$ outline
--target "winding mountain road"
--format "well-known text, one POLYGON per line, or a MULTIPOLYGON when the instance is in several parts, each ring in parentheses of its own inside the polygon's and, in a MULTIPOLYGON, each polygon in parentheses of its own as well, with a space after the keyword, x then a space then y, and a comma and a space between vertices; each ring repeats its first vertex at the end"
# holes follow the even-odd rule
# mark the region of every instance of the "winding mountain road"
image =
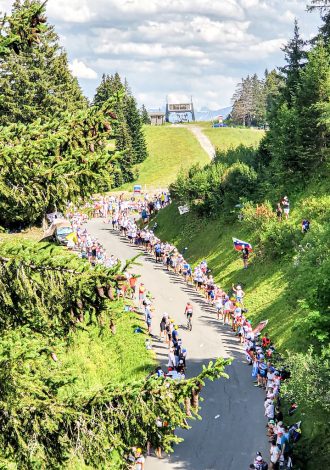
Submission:
MULTIPOLYGON (((146 462, 146 470, 247 470, 255 454, 259 449, 268 460, 268 447, 265 431, 266 420, 263 415, 264 392, 252 386, 251 368, 246 364, 242 350, 229 328, 216 320, 216 315, 193 289, 189 287, 176 275, 166 272, 161 265, 156 265, 152 258, 144 255, 140 259, 141 266, 134 267, 134 271, 141 275, 142 280, 155 298, 155 312, 152 328, 155 335, 159 335, 159 325, 163 312, 168 312, 176 321, 180 325, 185 323, 183 312, 188 300, 192 301, 194 309, 193 331, 189 332, 181 328, 180 333, 188 353, 187 363, 188 367, 187 376, 193 376, 201 370, 202 364, 221 356, 234 358, 232 365, 226 370, 231 378, 207 383, 201 394, 203 399, 201 412, 202 420, 191 421, 192 428, 188 431, 178 431, 185 441, 176 446, 173 454, 161 460, 149 456, 146 462)), ((140 250, 131 246, 100 219, 89 221, 87 230, 102 243, 110 254, 114 254, 122 260, 135 256, 140 250)), ((166 365, 168 351, 165 343, 155 340, 153 347, 161 364, 166 365)))

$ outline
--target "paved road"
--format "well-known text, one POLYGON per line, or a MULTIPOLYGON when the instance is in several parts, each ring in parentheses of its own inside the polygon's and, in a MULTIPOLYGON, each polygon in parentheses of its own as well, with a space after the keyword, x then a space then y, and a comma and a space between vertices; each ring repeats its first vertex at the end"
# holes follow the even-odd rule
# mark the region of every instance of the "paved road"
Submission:
MULTIPOLYGON (((260 450, 268 458, 267 443, 265 435, 265 420, 263 414, 263 403, 264 395, 262 391, 252 386, 251 369, 244 361, 244 356, 229 328, 222 326, 200 297, 173 274, 168 273, 145 256, 140 259, 142 265, 133 269, 142 276, 143 281, 155 297, 155 317, 153 321, 153 332, 159 335, 159 325, 162 314, 166 311, 180 323, 184 323, 183 310, 188 300, 193 301, 194 310, 193 331, 180 330, 184 345, 188 351, 188 376, 197 374, 201 369, 202 364, 220 356, 233 357, 234 361, 227 371, 230 376, 229 380, 223 379, 206 385, 202 393, 203 400, 201 413, 202 421, 192 421, 192 430, 178 432, 186 440, 175 447, 175 452, 168 458, 161 460, 151 457, 147 459, 146 470, 247 470, 256 451, 260 450)), ((138 250, 130 246, 100 220, 93 220, 86 225, 89 232, 103 243, 109 253, 113 253, 122 260, 133 257, 138 250)), ((167 361, 167 349, 163 343, 155 342, 154 347, 161 363, 165 365, 167 361)))

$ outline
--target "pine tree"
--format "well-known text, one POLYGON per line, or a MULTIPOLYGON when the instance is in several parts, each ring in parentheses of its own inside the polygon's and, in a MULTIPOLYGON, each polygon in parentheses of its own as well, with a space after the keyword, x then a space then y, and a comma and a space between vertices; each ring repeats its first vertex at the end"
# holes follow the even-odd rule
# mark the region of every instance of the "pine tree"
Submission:
POLYGON ((321 165, 324 161, 327 154, 327 147, 330 137, 329 130, 322 121, 322 104, 329 104, 330 98, 329 90, 330 78, 330 56, 322 41, 308 53, 308 62, 301 74, 301 81, 297 95, 296 103, 297 117, 298 115, 297 131, 298 151, 297 168, 306 177, 310 177, 310 172, 321 165))
POLYGON ((281 95, 281 90, 284 85, 284 80, 274 68, 272 71, 265 73, 265 84, 266 104, 267 122, 272 117, 275 111, 277 106, 277 102, 281 95))
POLYGON ((311 4, 307 6, 307 10, 310 11, 318 10, 323 21, 322 25, 319 29, 319 34, 312 41, 314 44, 319 38, 323 39, 325 45, 329 47, 330 45, 330 0, 311 0, 311 4))
POLYGON ((111 83, 111 78, 109 75, 103 74, 102 77, 100 85, 97 87, 95 95, 93 101, 93 105, 94 105, 100 108, 105 102, 113 96, 112 92, 111 83))
POLYGON ((293 37, 283 49, 282 49, 285 54, 285 60, 288 64, 285 66, 280 68, 280 70, 284 76, 286 81, 286 85, 284 91, 284 97, 290 106, 292 105, 297 92, 301 71, 306 61, 306 53, 304 49, 306 42, 301 38, 297 19, 294 20, 294 33, 293 37))
POLYGON ((152 124, 151 123, 151 120, 147 110, 144 103, 140 109, 140 113, 141 119, 143 124, 148 125, 152 124))
MULTIPOLYGON (((137 107, 136 101, 132 94, 131 90, 126 79, 123 84, 119 74, 115 73, 113 76, 103 75, 102 80, 96 91, 93 103, 97 106, 102 106, 105 101, 111 97, 115 98, 114 109, 118 120, 116 143, 116 150, 123 152, 125 156, 123 161, 130 165, 141 162, 147 157, 147 151, 144 134, 143 133, 141 117, 137 107)), ((125 176, 131 178, 131 174, 129 171, 125 176)))
POLYGON ((125 101, 125 109, 124 111, 127 124, 129 129, 132 142, 132 146, 134 153, 134 157, 135 163, 139 163, 145 160, 147 156, 147 148, 145 139, 142 127, 143 123, 138 109, 136 101, 133 96, 126 96, 125 101))
POLYGON ((59 45, 57 35, 54 30, 53 26, 49 25, 45 16, 45 4, 38 0, 17 0, 14 4, 11 16, 0 18, 0 126, 15 122, 30 123, 39 118, 43 120, 60 114, 65 111, 72 112, 87 106, 87 101, 83 96, 77 81, 70 72, 66 55, 59 45))

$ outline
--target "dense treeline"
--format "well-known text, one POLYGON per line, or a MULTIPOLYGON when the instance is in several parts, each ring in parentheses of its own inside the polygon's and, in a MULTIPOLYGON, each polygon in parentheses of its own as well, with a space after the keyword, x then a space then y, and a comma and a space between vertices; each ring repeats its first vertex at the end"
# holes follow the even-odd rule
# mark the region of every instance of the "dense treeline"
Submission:
POLYGON ((133 165, 145 159, 147 154, 140 113, 127 85, 123 86, 118 73, 113 77, 105 77, 97 92, 93 106, 89 106, 68 66, 67 56, 60 46, 54 28, 47 22, 45 4, 37 0, 16 0, 11 15, 0 17, 0 226, 8 227, 29 225, 39 222, 46 212, 63 208, 68 201, 74 202, 91 194, 108 190, 134 178, 133 165), (108 86, 101 94, 103 85, 108 86))
MULTIPOLYGON (((192 167, 187 174, 181 173, 171 189, 173 197, 179 201, 189 204, 192 211, 203 217, 220 217, 223 222, 233 219, 241 211, 242 223, 252 242, 259 262, 285 262, 292 266, 288 283, 287 302, 293 310, 301 312, 295 324, 306 351, 290 356, 289 361, 292 366, 292 380, 288 384, 288 393, 297 399, 315 421, 318 435, 313 434, 313 445, 304 450, 304 458, 313 468, 320 455, 324 464, 329 461, 330 449, 327 428, 329 418, 329 398, 325 390, 329 387, 330 297, 329 201, 329 169, 328 165, 330 132, 330 15, 329 7, 322 10, 323 23, 317 36, 308 45, 301 39, 297 22, 295 22, 293 37, 284 48, 286 65, 277 72, 273 71, 262 84, 265 88, 268 77, 272 76, 271 92, 258 94, 263 104, 258 108, 258 103, 246 96, 251 109, 242 104, 243 112, 239 118, 241 124, 253 124, 268 123, 269 128, 258 149, 242 147, 224 152, 218 152, 213 162, 203 168, 192 167), (275 214, 276 205, 284 195, 288 194, 295 211, 295 217, 280 223, 275 214), (301 233, 299 225, 304 217, 312 222, 312 229, 306 234, 301 233), (311 403, 311 386, 315 398, 311 403), (314 349, 305 353, 310 344, 314 349), (314 377, 317 369, 318 379, 313 382, 314 377), (258 115, 257 109, 264 110, 258 115), (311 376, 306 380, 306 374, 311 376)), ((239 86, 232 117, 239 114, 244 87, 260 87, 256 75, 242 82, 239 86)))
POLYGON ((237 86, 232 99, 232 110, 226 121, 229 124, 245 126, 267 127, 267 113, 271 110, 273 100, 276 96, 283 79, 274 69, 269 73, 266 69, 264 78, 260 79, 256 74, 243 78, 237 86))
POLYGON ((136 101, 132 94, 127 82, 123 84, 118 72, 113 75, 103 75, 101 82, 96 91, 93 103, 96 107, 102 107, 106 101, 113 97, 114 101, 113 106, 119 121, 118 131, 116 139, 116 150, 120 151, 125 154, 125 160, 126 168, 143 161, 147 155, 147 148, 142 128, 143 122, 143 118, 138 109, 136 101))

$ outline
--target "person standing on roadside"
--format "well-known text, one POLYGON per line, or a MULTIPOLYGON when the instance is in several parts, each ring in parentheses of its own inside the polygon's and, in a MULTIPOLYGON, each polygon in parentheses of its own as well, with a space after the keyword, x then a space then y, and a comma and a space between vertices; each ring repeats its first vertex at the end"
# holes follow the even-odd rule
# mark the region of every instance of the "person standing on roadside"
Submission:
POLYGON ((141 283, 139 287, 139 308, 141 308, 143 304, 143 302, 145 299, 145 287, 143 283, 141 283))
POLYGON ((135 470, 144 470, 145 468, 145 458, 142 453, 142 451, 139 447, 136 451, 135 456, 135 470))
POLYGON ((249 253, 248 246, 246 245, 244 245, 242 249, 242 254, 244 270, 248 268, 249 257, 249 253))
POLYGON ((276 210, 276 214, 279 222, 283 221, 282 220, 282 216, 283 212, 281 204, 281 202, 278 202, 277 205, 276 210))
POLYGON ((281 452, 279 448, 276 443, 276 439, 272 439, 271 443, 270 454, 270 470, 279 470, 279 468, 281 452))

